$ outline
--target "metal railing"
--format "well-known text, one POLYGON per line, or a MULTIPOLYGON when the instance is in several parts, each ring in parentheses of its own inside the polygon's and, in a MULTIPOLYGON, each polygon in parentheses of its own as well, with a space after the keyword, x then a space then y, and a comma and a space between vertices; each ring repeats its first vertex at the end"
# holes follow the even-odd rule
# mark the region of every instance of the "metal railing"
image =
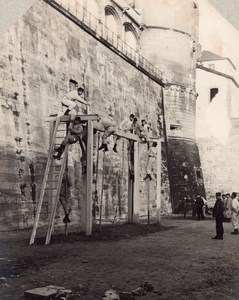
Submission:
POLYGON ((79 4, 79 0, 55 0, 51 1, 47 0, 46 2, 54 2, 59 5, 63 8, 74 17, 84 24, 86 26, 95 33, 96 37, 101 38, 115 48, 117 51, 125 56, 135 63, 136 67, 140 67, 150 74, 161 82, 163 73, 141 55, 137 51, 127 44, 116 34, 104 25, 104 24, 81 5, 79 4))

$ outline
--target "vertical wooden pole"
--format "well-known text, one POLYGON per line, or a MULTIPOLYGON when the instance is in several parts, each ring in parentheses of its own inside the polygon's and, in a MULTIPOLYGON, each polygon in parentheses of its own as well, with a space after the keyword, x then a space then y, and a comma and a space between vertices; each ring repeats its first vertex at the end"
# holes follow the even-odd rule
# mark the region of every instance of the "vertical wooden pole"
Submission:
POLYGON ((156 196, 157 214, 157 222, 161 223, 161 141, 162 140, 158 139, 157 144, 157 191, 156 196))
POLYGON ((147 209, 148 213, 147 211, 147 216, 148 224, 150 224, 150 180, 147 180, 148 194, 147 209))
POLYGON ((90 236, 92 233, 92 198, 93 178, 93 122, 90 120, 88 120, 87 125, 87 173, 86 177, 87 177, 86 198, 85 213, 86 219, 85 217, 86 224, 85 233, 86 231, 86 236, 90 236))
POLYGON ((132 141, 128 141, 129 145, 128 150, 128 223, 132 223, 133 219, 133 183, 131 171, 132 170, 131 153, 133 145, 133 143, 132 141))
MULTIPOLYGON (((50 217, 52 209, 53 211, 54 193, 55 193, 54 188, 56 187, 56 183, 54 182, 56 179, 56 175, 54 175, 56 170, 56 167, 55 162, 53 159, 51 162, 49 173, 50 171, 50 175, 48 177, 48 185, 50 189, 48 193, 49 193, 49 198, 47 208, 48 214, 47 218, 48 220, 48 224, 50 221, 50 217)), ((51 121, 50 123, 49 134, 49 152, 52 150, 50 149, 53 136, 54 128, 56 123, 55 121, 51 121)))
POLYGON ((81 204, 81 212, 80 229, 82 232, 86 232, 86 210, 87 188, 87 176, 86 174, 82 174, 82 187, 81 204))
POLYGON ((105 163, 105 151, 103 151, 103 159, 102 174, 102 180, 101 189, 100 200, 99 215, 99 221, 100 231, 101 229, 102 217, 103 201, 104 185, 104 171, 105 167, 104 169, 105 163))
POLYGON ((134 174, 133 193, 133 222, 135 223, 139 223, 140 204, 139 193, 139 142, 134 142, 134 174))

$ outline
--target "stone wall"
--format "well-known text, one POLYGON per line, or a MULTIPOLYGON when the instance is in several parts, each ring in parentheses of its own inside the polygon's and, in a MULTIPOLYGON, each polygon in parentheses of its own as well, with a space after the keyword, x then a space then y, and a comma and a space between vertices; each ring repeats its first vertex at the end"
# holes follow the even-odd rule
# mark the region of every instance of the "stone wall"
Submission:
POLYGON ((215 200, 215 192, 227 193, 238 192, 238 184, 239 152, 238 132, 239 128, 239 120, 235 118, 232 122, 232 128, 228 140, 226 144, 222 144, 218 142, 215 138, 207 139, 200 139, 198 144, 200 153, 205 183, 206 195, 209 206, 213 207, 215 200))
MULTIPOLYGON (((161 87, 111 51, 43 1, 39 1, 11 28, 2 37, 0 43, 0 66, 1 72, 0 105, 1 125, 0 129, 1 143, 1 169, 0 173, 1 183, 0 206, 1 230, 30 227, 33 221, 42 181, 48 152, 49 134, 49 123, 45 122, 45 118, 50 114, 58 111, 61 97, 69 90, 69 80, 73 79, 80 84, 84 83, 86 88, 86 99, 90 102, 92 112, 104 115, 110 112, 114 115, 116 122, 120 122, 123 118, 133 112, 139 117, 144 118, 147 114, 152 122, 155 134, 159 132, 159 121, 162 114, 161 87)), ((122 140, 119 145, 119 153, 126 153, 123 160, 122 155, 111 152, 107 153, 104 171, 106 175, 103 200, 104 206, 103 213, 106 220, 111 218, 120 217, 119 208, 119 200, 121 204, 121 216, 125 218, 127 210, 127 171, 127 158, 127 142, 122 140)), ((73 192, 71 201, 73 209, 72 215, 74 223, 78 223, 81 218, 80 212, 82 205, 80 169, 79 157, 80 151, 78 145, 72 145, 69 157, 70 174, 74 180, 73 192)), ((165 184, 162 192, 168 203, 168 190, 167 169, 163 164, 165 184)), ((44 222, 49 214, 49 203, 44 203, 43 208, 44 222)), ((58 209, 57 220, 61 221, 62 209, 58 209)), ((156 194, 152 189, 152 208, 156 194)), ((141 178, 141 191, 145 191, 144 183, 141 178)), ((168 210, 169 204, 163 203, 164 210, 168 210)), ((142 153, 142 167, 146 157, 142 153)), ((145 201, 145 193, 141 193, 142 201, 145 201)), ((102 164, 98 170, 102 174, 102 164)), ((141 177, 145 175, 143 168, 141 177)), ((110 148, 113 142, 112 138, 110 148)))

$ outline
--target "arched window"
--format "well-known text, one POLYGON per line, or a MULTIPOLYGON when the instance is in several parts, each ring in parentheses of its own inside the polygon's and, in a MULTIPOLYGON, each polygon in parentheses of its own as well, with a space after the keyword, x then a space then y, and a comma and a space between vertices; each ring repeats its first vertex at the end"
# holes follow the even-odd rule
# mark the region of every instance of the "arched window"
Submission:
POLYGON ((105 21, 106 27, 114 33, 114 34, 119 35, 119 23, 120 19, 118 14, 114 8, 112 6, 108 5, 105 8, 105 21))
POLYGON ((72 79, 70 79, 69 82, 69 89, 70 91, 75 90, 76 90, 78 86, 78 82, 72 79))
POLYGON ((132 25, 133 24, 128 23, 124 23, 124 37, 125 43, 135 50, 137 50, 137 45, 138 43, 137 39, 138 39, 136 30, 135 29, 132 25))
POLYGON ((211 88, 210 91, 210 103, 211 103, 214 97, 218 94, 219 90, 218 88, 211 88))

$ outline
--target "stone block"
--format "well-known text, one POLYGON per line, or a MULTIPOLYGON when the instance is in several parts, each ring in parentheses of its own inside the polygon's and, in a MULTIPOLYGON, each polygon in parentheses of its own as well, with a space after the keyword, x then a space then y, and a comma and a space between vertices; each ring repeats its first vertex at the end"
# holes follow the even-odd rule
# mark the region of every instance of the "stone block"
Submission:
POLYGON ((46 300, 55 299, 56 296, 59 295, 65 296, 71 294, 72 291, 63 287, 53 286, 54 285, 49 285, 49 286, 38 288, 33 289, 25 292, 25 298, 28 300, 46 300))

